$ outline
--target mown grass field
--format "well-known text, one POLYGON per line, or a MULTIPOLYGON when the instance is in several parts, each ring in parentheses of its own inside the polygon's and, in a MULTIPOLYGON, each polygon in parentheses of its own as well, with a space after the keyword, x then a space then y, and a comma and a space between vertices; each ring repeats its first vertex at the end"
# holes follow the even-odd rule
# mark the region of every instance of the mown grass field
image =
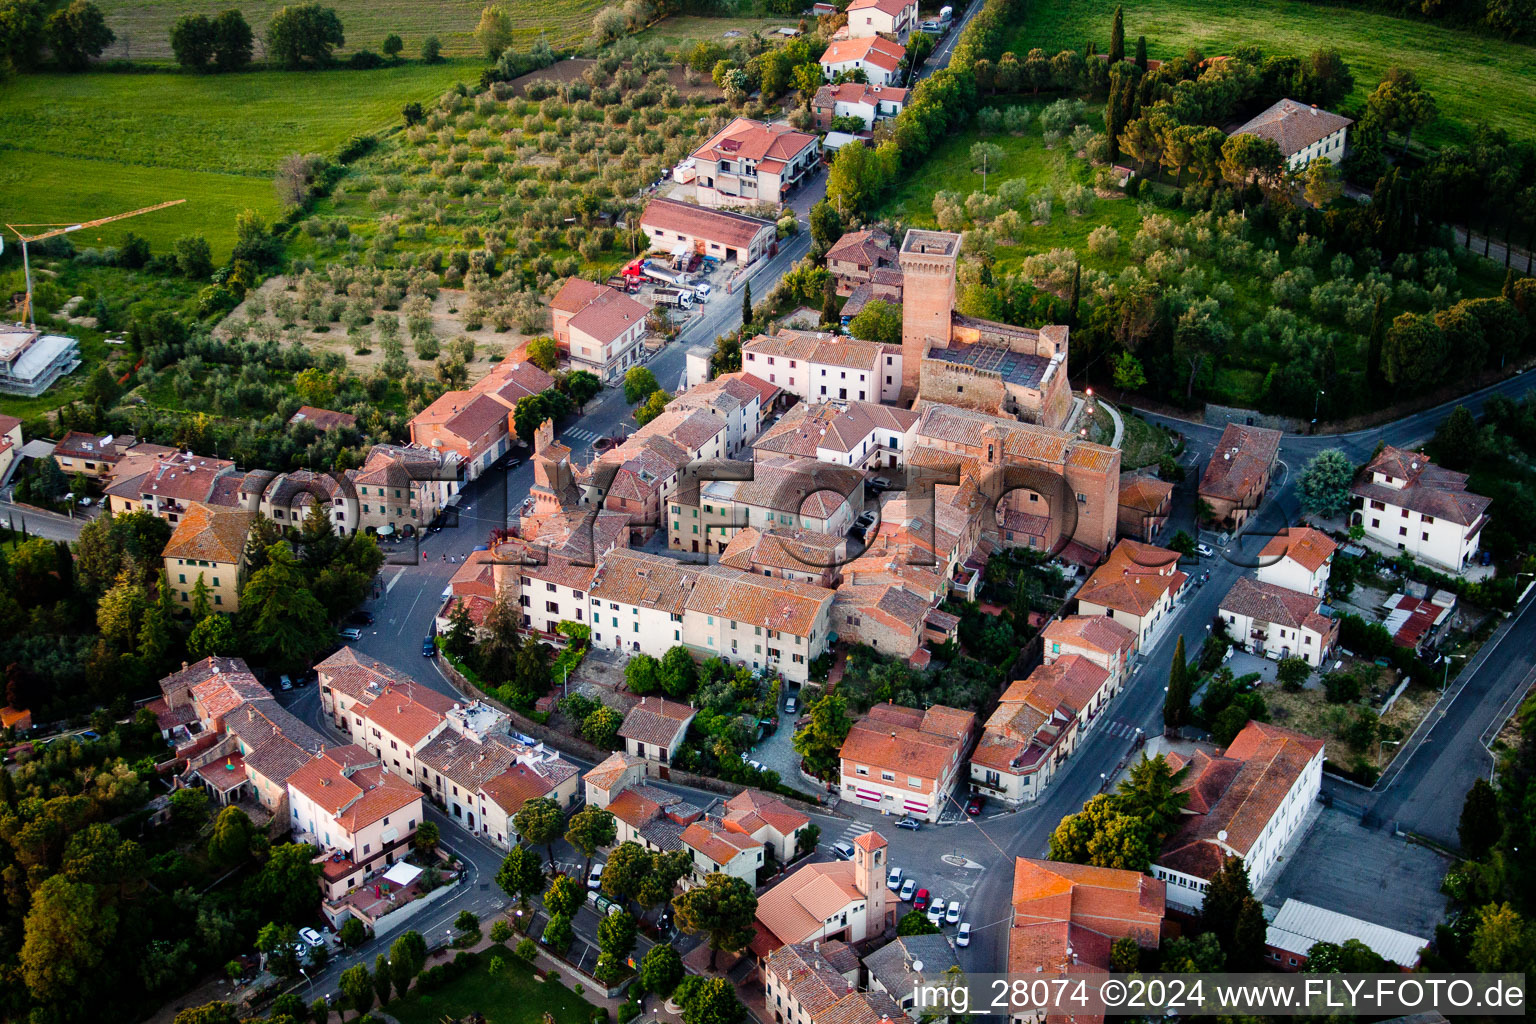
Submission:
MULTIPOLYGON (((485 5, 484 0, 432 0, 423 3, 404 0, 327 0, 342 22, 346 43, 343 53, 366 49, 378 52, 384 38, 392 32, 401 35, 408 56, 416 57, 426 36, 436 34, 448 56, 476 56, 480 50, 472 35, 485 5)), ((167 0, 101 0, 100 6, 118 39, 103 58, 172 62, 168 33, 181 14, 201 10, 212 15, 230 4, 208 4, 205 9, 167 0)), ((542 30, 556 48, 577 44, 588 36, 593 14, 604 5, 604 0, 520 0, 507 5, 516 25, 520 47, 533 43, 542 30)), ((262 58, 261 39, 273 14, 287 4, 288 0, 246 0, 239 5, 258 38, 256 57, 262 58)))
MULTIPOLYGON (((1522 137, 1536 137, 1536 48, 1495 37, 1377 13, 1350 6, 1333 7, 1296 0, 1248 0, 1240 5, 1216 0, 1147 0, 1124 8, 1128 51, 1138 36, 1146 35, 1150 57, 1167 59, 1194 47, 1208 56, 1225 53, 1242 44, 1256 44, 1268 53, 1306 54, 1321 46, 1336 47, 1350 66, 1357 83, 1350 103, 1360 105, 1391 65, 1410 67, 1436 98, 1442 117, 1414 137, 1433 144, 1464 139, 1468 126, 1483 121, 1522 137)), ((1053 53, 1068 47, 1083 52, 1089 40, 1098 42, 1099 53, 1107 52, 1113 12, 1119 0, 1033 0, 1010 48, 1020 55, 1035 46, 1053 53)))
POLYGON ((720 17, 676 16, 664 19, 638 35, 637 39, 643 43, 659 42, 668 49, 677 49, 683 43, 690 40, 709 40, 726 46, 736 40, 736 36, 727 37, 727 33, 735 32, 745 36, 757 31, 763 32, 782 27, 798 26, 799 18, 771 17, 720 17))
POLYGON ((221 76, 146 74, 35 75, 16 77, 0 94, 0 121, 9 127, 0 148, 0 223, 64 222, 105 216, 177 198, 188 199, 184 205, 73 237, 77 247, 114 244, 128 230, 147 238, 159 250, 186 233, 204 233, 219 258, 232 246, 234 217, 246 207, 271 215, 278 208, 271 176, 280 159, 293 152, 330 153, 353 134, 397 125, 402 104, 433 99, 459 79, 475 80, 479 64, 449 62, 435 65, 409 64, 371 71, 267 72, 221 76))
POLYGON ((494 948, 488 951, 471 955, 476 963, 466 974, 440 989, 424 994, 413 988, 404 998, 392 1001, 386 1012, 403 1024, 439 1024, 446 1019, 460 1019, 476 1012, 484 1014, 487 1024, 528 1024, 542 1020, 545 1013, 550 1013, 557 1024, 583 1024, 590 1019, 593 1007, 559 981, 541 981, 535 978, 532 970, 507 950, 494 948), (490 968, 491 960, 499 957, 504 962, 495 973, 490 968))

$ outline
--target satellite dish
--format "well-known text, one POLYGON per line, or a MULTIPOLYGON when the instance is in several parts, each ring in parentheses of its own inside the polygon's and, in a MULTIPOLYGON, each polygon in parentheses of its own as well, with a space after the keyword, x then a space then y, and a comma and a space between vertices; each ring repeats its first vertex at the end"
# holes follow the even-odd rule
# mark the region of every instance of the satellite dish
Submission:
POLYGON ((923 961, 919 960, 915 960, 912 964, 912 970, 917 973, 921 973, 924 967, 923 961))
POLYGON ((1217 837, 1220 842, 1225 843, 1228 838, 1228 834, 1226 830, 1220 830, 1217 837))

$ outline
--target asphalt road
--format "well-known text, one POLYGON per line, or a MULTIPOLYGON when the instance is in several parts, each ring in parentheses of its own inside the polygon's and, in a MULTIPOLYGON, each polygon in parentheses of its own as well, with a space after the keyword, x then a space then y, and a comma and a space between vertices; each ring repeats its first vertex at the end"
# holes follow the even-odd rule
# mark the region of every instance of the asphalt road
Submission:
POLYGON ((80 531, 92 516, 79 516, 71 517, 14 504, 8 501, 0 501, 0 525, 19 530, 24 529, 29 536, 40 537, 50 540, 65 540, 73 542, 78 539, 80 531))

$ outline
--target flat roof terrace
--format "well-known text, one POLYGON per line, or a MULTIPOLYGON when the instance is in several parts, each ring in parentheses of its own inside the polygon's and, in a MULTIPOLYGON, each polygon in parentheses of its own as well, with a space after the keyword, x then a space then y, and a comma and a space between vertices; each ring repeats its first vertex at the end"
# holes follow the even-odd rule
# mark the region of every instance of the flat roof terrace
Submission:
POLYGON ((1004 346, 982 343, 966 344, 952 341, 947 348, 934 348, 929 351, 928 358, 968 366, 980 370, 999 374, 1006 383, 1037 389, 1043 381, 1051 360, 1037 355, 1016 352, 1004 346))

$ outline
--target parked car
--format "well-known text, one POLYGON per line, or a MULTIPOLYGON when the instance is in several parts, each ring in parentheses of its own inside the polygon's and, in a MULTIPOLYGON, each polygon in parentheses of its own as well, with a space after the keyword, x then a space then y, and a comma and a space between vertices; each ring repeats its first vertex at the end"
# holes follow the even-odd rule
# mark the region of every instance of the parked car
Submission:
POLYGON ((852 860, 854 855, 854 849, 850 842, 844 841, 840 841, 833 844, 831 848, 832 855, 837 859, 842 860, 852 860))
POLYGON ((892 891, 898 891, 902 888, 903 878, 903 870, 898 867, 892 867, 888 873, 886 884, 888 889, 892 891))
POLYGON ((954 925, 960 923, 961 911, 958 901, 951 901, 946 908, 945 921, 946 924, 954 925))
POLYGON ((930 897, 929 889, 922 888, 917 890, 913 902, 914 909, 921 911, 925 909, 928 905, 930 897))
POLYGON ((78 504, 83 507, 87 507, 93 504, 93 498, 89 496, 79 498, 78 504))
POLYGON ((374 621, 372 614, 364 610, 359 609, 350 614, 347 619, 348 623, 355 626, 362 627, 372 625, 374 621))
POLYGON ((985 804, 984 796, 978 794, 972 794, 968 800, 964 810, 968 815, 975 816, 981 814, 985 804))
POLYGON ((586 883, 586 887, 590 890, 598 890, 601 885, 601 877, 604 866, 602 863, 594 863, 591 868, 587 876, 586 883))
POLYGON ((868 482, 867 486, 872 490, 878 492, 886 490, 890 488, 891 482, 888 478, 881 476, 877 476, 868 482))
POLYGON ((909 816, 901 819, 895 822, 895 827, 914 831, 919 831, 921 827, 920 821, 909 816))
POLYGON ((361 639, 362 635, 362 630, 354 626, 349 626, 339 630, 338 635, 344 639, 356 641, 361 639))
POLYGON ((305 944, 311 948, 318 948, 324 945, 324 941, 321 934, 312 928, 306 927, 299 930, 299 937, 305 944))
POLYGON ((794 695, 790 695, 786 699, 784 707, 784 712, 787 717, 795 714, 798 706, 797 699, 794 695))
POLYGON ((916 886, 915 879, 908 877, 902 883, 900 890, 898 894, 900 901, 905 902, 911 902, 916 891, 916 886))
POLYGON ((940 898, 935 898, 926 910, 926 917, 929 922, 936 925, 942 925, 944 920, 945 912, 945 902, 940 898))
POLYGON ((966 947, 970 944, 971 926, 971 922, 965 922, 960 924, 955 940, 956 947, 966 947))
POLYGON ((423 639, 422 649, 422 653, 424 657, 432 658, 437 656, 438 650, 433 637, 429 636, 423 639))
POLYGON ((1201 557, 1212 557, 1215 553, 1214 548, 1202 542, 1196 545, 1196 553, 1201 557))
POLYGON ((280 690, 285 691, 292 690, 294 685, 290 675, 284 674, 279 676, 279 684, 280 690))

